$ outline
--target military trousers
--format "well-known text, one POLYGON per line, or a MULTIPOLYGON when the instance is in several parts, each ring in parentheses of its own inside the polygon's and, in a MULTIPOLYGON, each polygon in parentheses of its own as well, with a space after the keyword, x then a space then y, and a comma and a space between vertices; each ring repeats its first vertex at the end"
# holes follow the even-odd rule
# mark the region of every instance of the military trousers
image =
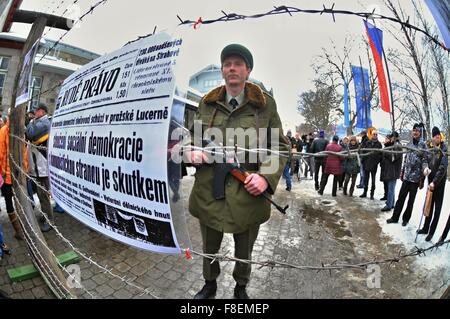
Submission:
MULTIPOLYGON (((259 225, 252 225, 247 231, 237 234, 233 234, 235 250, 235 257, 239 259, 245 259, 250 260, 254 244, 256 240, 259 230, 259 225)), ((203 245, 203 252, 207 254, 217 254, 220 248, 224 233, 211 228, 201 223, 200 223, 203 245)), ((249 282, 251 270, 251 264, 239 262, 235 262, 235 265, 233 273, 233 277, 237 284, 245 286, 249 282)), ((220 266, 217 260, 212 263, 210 258, 203 258, 203 275, 205 280, 210 281, 216 280, 220 273, 220 266)))

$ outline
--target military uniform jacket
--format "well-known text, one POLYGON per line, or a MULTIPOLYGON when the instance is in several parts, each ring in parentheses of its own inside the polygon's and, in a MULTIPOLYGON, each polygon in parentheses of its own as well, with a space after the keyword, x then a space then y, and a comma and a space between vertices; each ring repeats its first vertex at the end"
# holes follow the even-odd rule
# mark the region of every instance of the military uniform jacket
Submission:
MULTIPOLYGON (((228 173, 225 182, 225 199, 215 200, 212 191, 214 166, 219 164, 204 164, 197 168, 194 185, 189 198, 189 210, 191 214, 199 219, 201 223, 213 229, 227 233, 240 233, 245 231, 252 225, 261 224, 269 219, 271 210, 270 203, 261 196, 255 197, 246 191, 243 184, 228 173)), ((272 150, 287 151, 289 143, 283 134, 281 121, 277 112, 275 100, 268 94, 264 93, 258 86, 246 82, 244 102, 233 111, 225 102, 226 91, 225 86, 218 87, 210 92, 200 101, 195 120, 201 120, 203 132, 209 128, 219 129, 225 139, 226 128, 241 128, 245 130, 251 128, 268 128, 266 136, 259 136, 260 140, 267 137, 267 148, 272 150), (278 134, 277 145, 271 145, 270 128, 274 128, 278 134)), ((287 160, 285 157, 280 157, 276 153, 260 158, 260 163, 240 163, 251 172, 256 172, 265 178, 268 183, 267 193, 273 194, 275 191, 287 160), (270 167, 274 167, 274 170, 266 171, 270 167)), ((258 137, 250 134, 245 140, 245 148, 259 146, 254 140, 258 137)), ((230 145, 230 140, 224 143, 230 145)))

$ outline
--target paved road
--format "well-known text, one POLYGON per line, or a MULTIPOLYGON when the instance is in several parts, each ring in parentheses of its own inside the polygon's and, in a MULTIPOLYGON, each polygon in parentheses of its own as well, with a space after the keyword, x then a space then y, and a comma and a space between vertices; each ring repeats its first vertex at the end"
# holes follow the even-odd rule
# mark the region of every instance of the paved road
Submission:
MULTIPOLYGON (((282 180, 275 197, 278 202, 290 204, 290 208, 286 217, 273 209, 271 219, 262 226, 254 250, 253 259, 261 261, 274 260, 295 264, 317 266, 335 261, 352 263, 395 255, 402 247, 392 244, 382 233, 376 219, 379 213, 379 203, 373 205, 372 209, 362 208, 361 202, 370 200, 355 198, 351 200, 340 193, 336 199, 329 196, 320 197, 314 190, 312 180, 295 181, 292 192, 285 191, 282 180)), ((435 275, 418 271, 411 258, 391 267, 382 267, 382 288, 372 289, 367 288, 367 273, 363 270, 345 270, 322 272, 262 267, 254 267, 248 293, 253 298, 384 298, 439 297, 440 290, 437 270, 435 275)), ((188 260, 183 256, 152 253, 132 248, 114 241, 87 228, 67 214, 56 214, 56 223, 61 231, 75 246, 101 264, 106 265, 118 274, 149 290, 154 295, 160 298, 191 298, 203 285, 201 259, 188 260)), ((13 239, 10 225, 3 205, 0 215, 8 244, 13 248, 13 254, 0 261, 0 288, 12 298, 55 298, 40 277, 18 283, 11 283, 5 269, 31 263, 24 244, 13 239)), ((141 291, 105 273, 85 260, 79 263, 83 287, 98 298, 154 298, 150 295, 143 295, 141 291)), ((217 298, 232 298, 234 283, 232 276, 233 262, 221 262, 222 273, 219 279, 217 298)), ((187 221, 193 249, 201 252, 201 240, 198 221, 187 213, 187 221)), ((57 255, 70 250, 53 232, 45 234, 48 243, 57 255)), ((233 241, 231 235, 226 235, 222 246, 224 251, 233 252, 233 241)), ((193 177, 183 179, 183 190, 186 195, 192 186, 193 177)), ((80 298, 91 298, 83 289, 76 289, 80 298)))

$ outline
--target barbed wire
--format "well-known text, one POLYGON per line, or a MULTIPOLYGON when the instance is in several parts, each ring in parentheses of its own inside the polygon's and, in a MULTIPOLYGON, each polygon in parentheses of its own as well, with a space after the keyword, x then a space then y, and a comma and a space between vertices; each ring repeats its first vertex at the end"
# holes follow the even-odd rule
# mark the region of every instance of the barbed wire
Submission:
POLYGON ((251 149, 232 146, 211 146, 205 147, 186 145, 180 147, 180 151, 199 150, 212 155, 227 155, 227 153, 236 154, 249 153, 264 154, 268 154, 268 153, 277 155, 281 157, 292 158, 300 158, 336 156, 346 158, 356 158, 367 157, 376 153, 399 154, 406 154, 413 152, 432 154, 441 154, 449 156, 450 152, 444 152, 441 150, 436 148, 428 149, 419 149, 405 145, 406 146, 390 146, 383 149, 365 148, 350 150, 344 150, 339 152, 329 151, 322 151, 315 153, 300 152, 292 153, 288 151, 280 151, 263 148, 255 148, 251 149), (401 151, 395 149, 401 149, 399 148, 405 149, 401 151))
MULTIPOLYGON (((29 227, 33 232, 35 236, 48 251, 54 258, 56 262, 78 285, 82 289, 89 295, 94 299, 96 298, 93 294, 86 289, 75 277, 72 277, 72 274, 69 272, 67 270, 59 261, 56 255, 53 251, 47 244, 46 242, 41 239, 41 238, 34 229, 26 214, 25 209, 22 205, 18 199, 20 199, 19 198, 15 192, 14 188, 13 190, 13 194, 16 199, 16 203, 17 203, 25 218, 29 227)), ((19 185, 19 188, 23 194, 23 195, 28 196, 28 194, 23 193, 22 187, 23 186, 19 185)), ((26 228, 22 227, 23 231, 26 232, 26 228)))
MULTIPOLYGON (((62 18, 67 11, 68 11, 70 7, 75 5, 79 0, 75 0, 71 3, 73 4, 68 5, 66 9, 59 15, 61 16, 62 18)), ((44 38, 51 30, 56 25, 57 21, 55 21, 51 27, 44 33, 42 37, 44 38)), ((54 10, 50 13, 51 15, 56 12, 59 8, 65 1, 66 0, 62 0, 54 10)))
MULTIPOLYGON (((74 20, 73 26, 82 21, 83 18, 94 11, 99 5, 104 4, 109 0, 100 0, 95 4, 90 7, 90 9, 83 14, 75 21, 74 20)), ((44 57, 52 51, 61 41, 72 29, 73 31, 73 27, 72 28, 63 33, 59 38, 53 45, 53 46, 48 49, 42 56, 37 63, 40 63, 44 57)))
MULTIPOLYGON (((79 249, 73 245, 70 240, 63 236, 61 232, 54 223, 50 219, 46 213, 40 208, 36 208, 44 217, 46 221, 55 231, 58 237, 60 237, 68 246, 91 264, 102 270, 102 272, 106 273, 115 278, 119 279, 126 284, 136 289, 137 290, 141 291, 141 295, 149 295, 156 299, 161 299, 149 291, 149 288, 144 288, 134 283, 129 279, 125 279, 125 276, 120 276, 111 271, 114 268, 108 269, 107 266, 103 266, 92 259, 92 257, 88 256, 79 249)), ((24 171, 10 155, 10 159, 13 165, 23 174, 27 177, 34 181, 39 188, 44 191, 48 195, 52 195, 48 190, 41 186, 39 182, 24 171)), ((29 202, 34 204, 34 202, 28 197, 23 188, 23 186, 19 185, 19 188, 29 202)))
MULTIPOLYGON (((407 154, 411 152, 433 154, 431 155, 441 154, 445 156, 449 156, 450 152, 443 152, 442 149, 436 147, 424 149, 412 147, 407 145, 392 145, 381 149, 371 148, 360 148, 343 150, 339 152, 329 151, 322 151, 314 153, 302 152, 279 151, 265 148, 246 148, 234 146, 223 146, 219 145, 202 147, 193 145, 181 145, 179 151, 199 150, 210 154, 227 155, 227 153, 238 154, 247 153, 258 153, 256 154, 268 153, 278 155, 282 157, 297 157, 301 158, 318 157, 337 156, 345 158, 350 158, 367 157, 377 153, 385 153, 394 155, 407 154)), ((23 138, 11 134, 9 135, 33 147, 40 149, 46 150, 49 148, 45 146, 38 146, 31 143, 23 138)))
POLYGON ((450 49, 446 47, 444 43, 438 40, 438 38, 431 35, 426 31, 416 26, 409 23, 409 17, 407 21, 403 21, 396 18, 375 13, 375 8, 373 12, 358 12, 347 10, 338 10, 334 9, 335 5, 334 2, 331 8, 326 8, 323 3, 323 9, 303 9, 295 7, 285 6, 274 6, 274 9, 264 13, 260 13, 249 15, 234 13, 227 13, 222 10, 223 16, 215 19, 206 19, 201 18, 197 20, 183 20, 178 14, 177 16, 180 21, 179 25, 196 24, 200 23, 203 24, 210 24, 220 22, 227 22, 241 20, 260 18, 273 15, 288 14, 292 17, 292 14, 302 13, 311 14, 320 14, 318 15, 328 14, 332 16, 334 22, 336 22, 336 15, 351 15, 360 17, 366 19, 372 19, 387 20, 399 24, 403 27, 420 32, 423 34, 440 47, 450 53, 450 49))
POLYGON ((152 36, 156 33, 157 26, 155 26, 153 32, 145 35, 143 36, 139 36, 134 40, 132 40, 126 43, 124 46, 126 46, 130 44, 138 41, 145 38, 152 36))
POLYGON ((22 103, 20 104, 24 104, 29 102, 33 100, 34 98, 39 97, 48 93, 52 91, 61 86, 63 82, 61 80, 61 82, 46 90, 35 94, 30 97, 30 98, 22 103))
MULTIPOLYGON (((72 294, 66 289, 64 285, 59 279, 53 272, 50 267, 41 254, 39 250, 33 240, 30 234, 26 231, 26 226, 21 218, 19 214, 17 214, 26 242, 31 254, 34 258, 36 262, 36 267, 38 267, 45 278, 53 284, 54 289, 58 290, 58 292, 51 290, 56 294, 60 293, 60 296, 56 296, 62 298, 68 295, 72 296, 72 294), (61 288, 62 287, 66 292, 65 294, 61 288)), ((24 216, 29 224, 31 229, 33 229, 29 221, 26 216, 24 211, 24 216)), ((18 201, 16 199, 16 204, 18 201)))
POLYGON ((43 150, 47 151, 49 147, 45 146, 36 145, 25 139, 15 135, 11 133, 10 132, 10 137, 16 138, 17 139, 27 145, 27 147, 30 146, 37 149, 42 150, 43 150))
POLYGON ((43 187, 39 181, 35 178, 33 177, 23 170, 21 166, 17 164, 17 163, 13 158, 11 154, 10 156, 10 162, 25 176, 35 183, 36 187, 40 188, 40 189, 48 195, 51 195, 50 191, 43 187))
POLYGON ((298 265, 285 262, 275 261, 274 260, 258 261, 237 258, 226 254, 210 254, 202 253, 192 250, 191 253, 211 260, 211 263, 218 261, 231 261, 259 265, 260 267, 281 268, 292 268, 302 270, 309 270, 326 271, 348 269, 365 269, 371 265, 378 265, 387 264, 392 265, 393 263, 397 263, 406 258, 418 256, 426 256, 426 252, 430 251, 439 247, 450 243, 450 239, 442 242, 439 242, 427 248, 420 248, 416 246, 408 253, 403 254, 399 252, 398 256, 388 258, 380 260, 366 261, 354 264, 348 263, 339 263, 336 261, 330 264, 323 264, 320 266, 298 265))
MULTIPOLYGON (((420 248, 416 246, 411 252, 402 255, 401 250, 397 256, 379 260, 367 261, 353 264, 349 263, 339 263, 336 261, 330 264, 323 263, 319 266, 297 265, 285 262, 271 260, 263 261, 256 261, 236 258, 229 256, 226 254, 206 254, 195 251, 192 251, 193 254, 210 259, 213 263, 215 260, 224 261, 231 261, 252 264, 256 264, 261 267, 280 268, 292 268, 302 270, 306 270, 329 271, 343 269, 362 269, 366 268, 370 265, 392 264, 400 261, 405 258, 417 256, 425 256, 428 251, 435 249, 443 245, 449 244, 450 240, 439 242, 427 248, 420 248)), ((149 292, 149 288, 145 288, 138 286, 122 277, 119 276, 111 272, 106 266, 102 266, 92 260, 92 257, 87 256, 73 245, 68 239, 64 237, 58 229, 40 208, 39 211, 50 225, 54 228, 58 236, 74 250, 90 263, 96 266, 105 272, 127 284, 139 290, 144 294, 149 294, 158 300, 158 298, 149 292)), ((16 167, 29 178, 34 179, 22 170, 23 169, 13 160, 11 155, 12 164, 16 167)), ((24 188, 20 184, 19 188, 27 200, 32 201, 27 195, 24 188)), ((50 192, 41 187, 46 193, 50 195, 50 192)), ((40 187, 39 183, 36 184, 40 187)), ((17 197, 15 193, 13 194, 17 197)))

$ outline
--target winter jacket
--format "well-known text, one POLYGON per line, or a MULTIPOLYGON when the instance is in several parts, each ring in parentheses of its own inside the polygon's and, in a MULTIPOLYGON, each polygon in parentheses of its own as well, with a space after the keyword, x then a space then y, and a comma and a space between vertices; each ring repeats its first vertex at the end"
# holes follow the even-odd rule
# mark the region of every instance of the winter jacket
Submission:
POLYGON ((296 144, 295 144, 297 151, 298 152, 302 152, 303 148, 303 141, 301 139, 297 139, 299 140, 296 140, 296 144))
MULTIPOLYGON (((9 137, 9 120, 0 130, 0 168, 1 174, 4 179, 4 183, 11 185, 12 183, 12 177, 10 171, 10 160, 9 155, 10 157, 9 142, 10 138, 9 137)), ((28 167, 28 163, 26 155, 27 149, 25 144, 24 149, 24 170, 27 171, 28 167)))
POLYGON ((26 137, 32 144, 38 147, 29 146, 28 149, 27 155, 29 163, 28 171, 31 176, 38 177, 47 177, 48 175, 47 150, 44 148, 47 147, 48 140, 50 127, 50 122, 47 115, 41 117, 30 122, 26 130, 26 137))
MULTIPOLYGON (((329 143, 329 141, 324 138, 316 138, 312 143, 310 150, 310 153, 318 153, 324 151, 329 143)), ((314 161, 318 163, 323 163, 325 158, 326 157, 314 157, 314 161)))
MULTIPOLYGON (((360 171, 360 167, 358 163, 358 159, 355 157, 349 157, 344 160, 344 173, 347 174, 351 175, 358 174, 360 171)), ((352 145, 350 142, 348 150, 350 150, 350 151, 358 149, 358 144, 352 145)))
MULTIPOLYGON (((341 164, 343 160, 343 157, 338 156, 334 155, 328 155, 326 158, 325 173, 328 174, 337 175, 341 175, 342 173, 342 166, 341 164)), ((340 152, 342 151, 342 147, 335 142, 333 142, 328 145, 327 145, 325 150, 328 151, 336 152, 340 152)))
MULTIPOLYGON (((189 199, 189 212, 203 224, 218 231, 228 233, 241 233, 247 230, 250 226, 264 223, 269 219, 271 211, 270 201, 261 196, 254 196, 247 192, 243 184, 229 173, 225 180, 225 198, 217 200, 213 195, 214 168, 217 164, 201 165, 196 171, 194 184, 189 199)), ((245 95, 243 103, 233 110, 228 107, 225 101, 226 91, 225 86, 221 86, 207 93, 200 102, 194 121, 201 120, 203 133, 209 127, 219 129, 224 137, 227 128, 241 128, 245 130, 252 128, 268 128, 267 135, 259 136, 260 139, 267 138, 267 148, 284 152, 288 151, 288 142, 282 131, 282 124, 277 111, 276 103, 272 96, 262 91, 257 85, 247 82, 245 86, 245 95), (275 138, 271 133, 272 129, 277 131, 276 145, 272 145, 271 140, 275 138)), ((256 172, 265 178, 269 185, 267 191, 270 195, 274 193, 287 161, 285 157, 272 154, 266 156, 260 155, 261 164, 240 161, 243 167, 251 172, 256 172)), ((249 134, 242 147, 248 148, 256 146, 257 135, 249 134)))
POLYGON ((414 139, 406 146, 417 150, 408 150, 405 157, 404 164, 402 170, 403 180, 415 183, 419 183, 423 176, 423 172, 426 167, 428 167, 428 162, 427 157, 425 152, 421 152, 418 150, 426 150, 426 146, 424 142, 415 140, 414 139))
POLYGON ((447 150, 447 146, 443 141, 438 148, 432 144, 428 146, 429 150, 432 151, 427 156, 429 168, 431 169, 431 173, 429 174, 428 179, 429 183, 433 182, 437 186, 439 186, 446 182, 447 176, 448 159, 447 150))
MULTIPOLYGON (((364 170, 368 171, 372 171, 376 170, 380 162, 381 162, 382 154, 381 152, 374 152, 368 156, 364 156, 362 159, 364 170)), ((370 149, 382 149, 382 144, 377 140, 367 140, 364 144, 363 148, 370 149)), ((366 153, 370 153, 370 151, 366 151, 362 154, 366 153)))
MULTIPOLYGON (((387 181, 399 179, 401 171, 402 165, 402 154, 386 153, 382 153, 381 169, 380 180, 383 181, 387 181)), ((389 149, 395 151, 401 151, 402 149, 400 143, 396 142, 394 148, 389 149)), ((394 143, 386 143, 384 147, 389 147, 394 145, 394 143)))

